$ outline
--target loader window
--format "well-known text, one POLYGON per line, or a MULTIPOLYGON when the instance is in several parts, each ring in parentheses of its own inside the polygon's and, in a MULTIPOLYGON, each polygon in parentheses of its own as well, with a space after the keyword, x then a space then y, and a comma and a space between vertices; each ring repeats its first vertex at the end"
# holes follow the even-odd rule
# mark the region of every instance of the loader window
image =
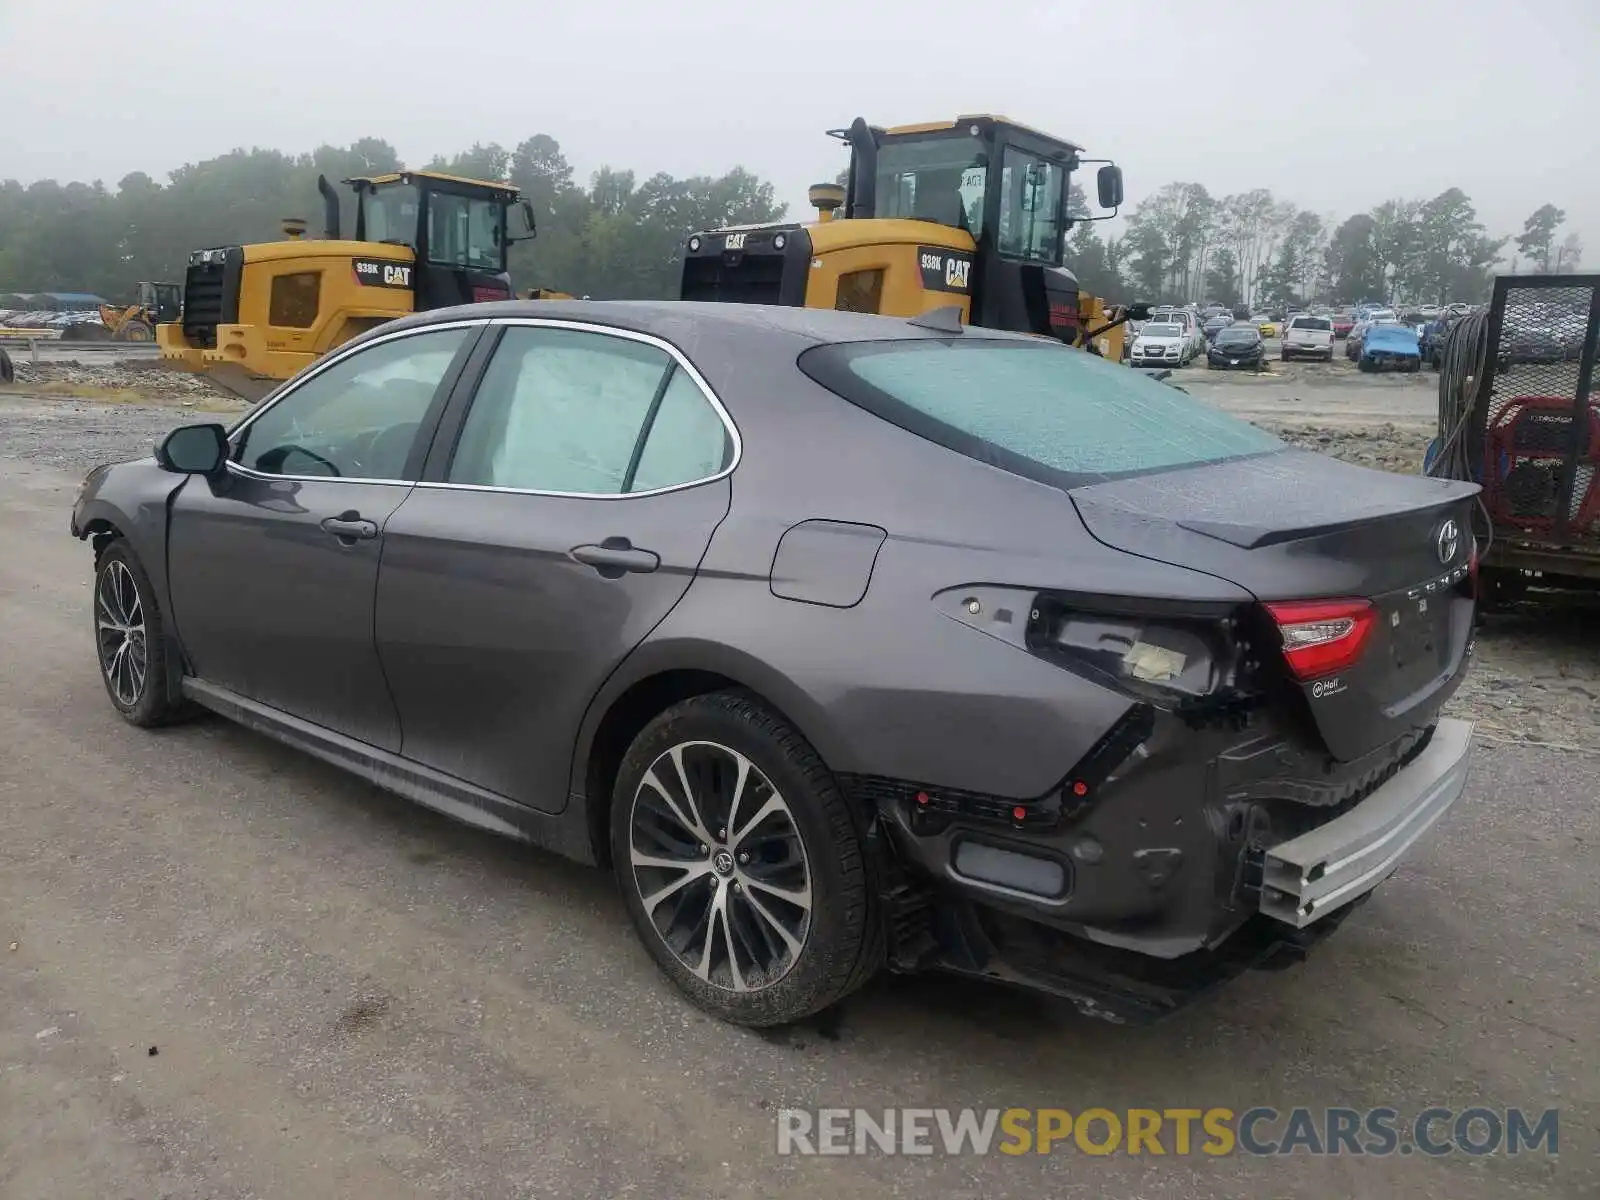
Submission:
POLYGON ((911 140, 887 140, 879 149, 875 206, 879 217, 919 218, 962 229, 976 236, 981 229, 984 183, 987 161, 984 144, 979 139, 965 136, 943 136, 911 140))
POLYGON ((1002 200, 997 244, 1001 255, 1009 258, 1054 264, 1060 262, 1062 237, 1060 219, 1065 172, 1062 166, 1013 147, 1006 147, 1002 162, 1002 200))
POLYGON ((388 184, 362 192, 364 238, 369 241, 406 245, 415 249, 420 205, 418 188, 410 184, 388 184))
POLYGON ((504 206, 497 200, 434 191, 429 198, 428 262, 438 265, 497 273, 505 270, 504 206))

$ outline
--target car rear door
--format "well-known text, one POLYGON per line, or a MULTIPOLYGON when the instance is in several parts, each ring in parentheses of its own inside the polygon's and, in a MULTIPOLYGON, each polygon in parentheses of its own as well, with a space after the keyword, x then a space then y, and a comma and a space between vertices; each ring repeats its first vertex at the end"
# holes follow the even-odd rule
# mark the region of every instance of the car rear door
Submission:
POLYGON ((403 728, 402 755, 537 809, 556 812, 565 806, 573 740, 588 704, 607 676, 685 594, 715 529, 728 510, 738 439, 732 422, 685 357, 662 341, 626 331, 545 320, 503 322, 485 368, 462 388, 439 428, 422 481, 388 521, 377 591, 376 644, 403 728))
POLYGON ((393 335, 330 361, 234 428, 228 472, 217 479, 190 476, 172 502, 168 540, 168 569, 174 621, 187 656, 199 679, 387 751, 399 749, 399 726, 373 641, 373 603, 387 521, 409 492, 421 466, 421 448, 480 328, 463 323, 393 335))

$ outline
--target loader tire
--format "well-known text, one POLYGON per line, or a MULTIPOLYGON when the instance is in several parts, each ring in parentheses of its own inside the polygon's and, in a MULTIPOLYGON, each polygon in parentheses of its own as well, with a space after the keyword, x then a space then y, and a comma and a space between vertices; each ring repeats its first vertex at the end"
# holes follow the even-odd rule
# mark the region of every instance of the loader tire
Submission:
POLYGON ((129 320, 116 332, 115 341, 134 343, 148 343, 154 340, 153 328, 143 320, 129 320))

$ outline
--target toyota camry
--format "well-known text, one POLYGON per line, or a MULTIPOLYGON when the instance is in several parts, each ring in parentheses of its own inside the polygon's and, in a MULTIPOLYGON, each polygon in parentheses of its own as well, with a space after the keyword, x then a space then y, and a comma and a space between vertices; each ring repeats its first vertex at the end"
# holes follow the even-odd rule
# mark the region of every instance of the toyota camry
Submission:
POLYGON ((94 469, 79 492, 70 529, 94 547, 93 644, 110 703, 129 723, 151 727, 208 709, 463 821, 612 870, 644 948, 689 1000, 724 1019, 758 1026, 790 1021, 833 1004, 882 969, 952 971, 1044 989, 1112 1021, 1160 1017, 1240 969, 1295 960, 1392 873, 1463 790, 1471 727, 1439 714, 1469 661, 1476 556, 1468 520, 1474 485, 1372 471, 1297 449, 1136 372, 1045 339, 962 328, 936 314, 914 320, 758 306, 544 301, 478 305, 395 320, 337 349, 234 423, 176 428, 146 459, 94 469))

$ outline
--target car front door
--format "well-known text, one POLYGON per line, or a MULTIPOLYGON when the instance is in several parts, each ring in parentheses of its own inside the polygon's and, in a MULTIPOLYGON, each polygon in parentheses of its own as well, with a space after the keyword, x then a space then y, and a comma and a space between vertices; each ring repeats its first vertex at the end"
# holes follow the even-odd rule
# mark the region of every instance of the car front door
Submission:
POLYGON ((233 430, 231 462, 219 478, 190 477, 172 504, 168 561, 174 621, 192 669, 201 680, 384 750, 399 750, 399 723, 378 660, 373 635, 373 604, 385 524, 411 490, 445 396, 482 327, 464 324, 394 335, 339 358, 289 388, 233 430))
POLYGON ((404 756, 535 808, 558 812, 566 803, 572 746, 585 709, 604 680, 686 593, 712 535, 729 507, 738 433, 686 358, 662 341, 619 331, 532 320, 506 324, 471 397, 452 400, 421 482, 389 520, 378 584, 376 632, 383 668, 400 713, 404 756))

